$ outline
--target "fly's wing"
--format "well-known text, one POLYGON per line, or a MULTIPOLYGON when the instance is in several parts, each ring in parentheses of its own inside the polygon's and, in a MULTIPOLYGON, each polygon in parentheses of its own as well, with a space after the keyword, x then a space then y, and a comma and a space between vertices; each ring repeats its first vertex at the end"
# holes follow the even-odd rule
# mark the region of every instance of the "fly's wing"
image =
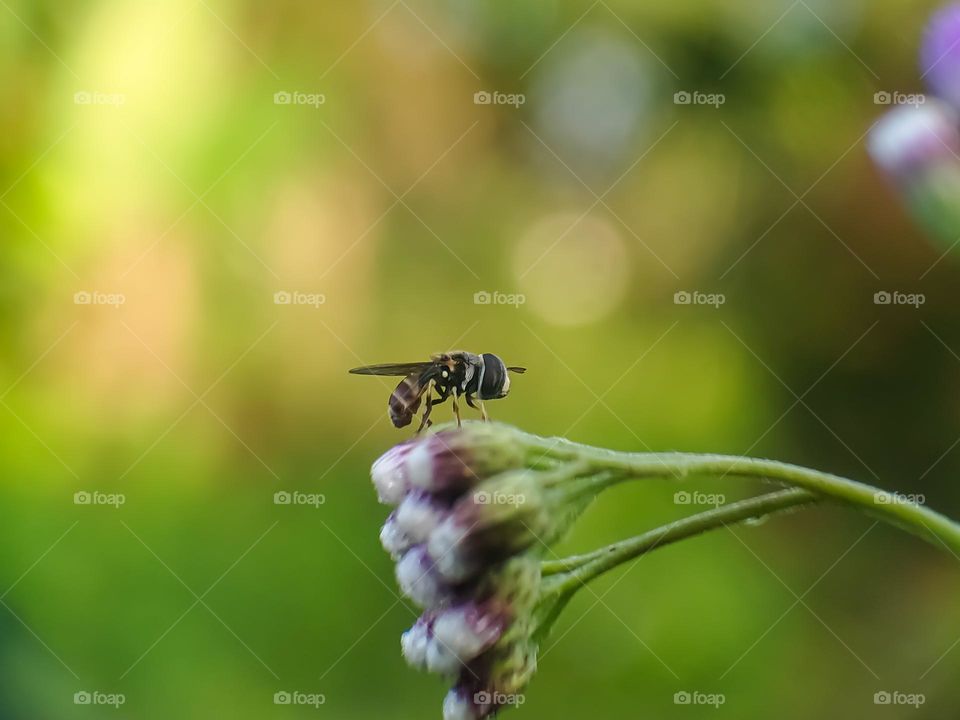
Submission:
POLYGON ((419 362, 417 363, 406 363, 384 364, 364 366, 350 369, 348 373, 363 375, 392 376, 407 376, 420 373, 430 368, 433 363, 429 362, 419 362))
POLYGON ((400 428, 410 424, 414 415, 420 407, 422 395, 438 372, 437 366, 428 363, 427 367, 410 374, 401 381, 391 395, 388 402, 389 416, 395 427, 400 428))

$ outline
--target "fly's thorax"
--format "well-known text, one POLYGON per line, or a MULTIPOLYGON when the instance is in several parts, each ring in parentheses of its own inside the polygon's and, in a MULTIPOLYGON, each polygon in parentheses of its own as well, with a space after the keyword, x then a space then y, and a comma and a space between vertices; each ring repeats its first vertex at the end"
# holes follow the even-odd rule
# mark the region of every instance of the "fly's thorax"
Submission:
POLYGON ((482 365, 480 356, 465 352, 454 352, 440 358, 441 369, 435 374, 434 383, 439 393, 444 397, 451 393, 458 395, 475 394, 482 365))

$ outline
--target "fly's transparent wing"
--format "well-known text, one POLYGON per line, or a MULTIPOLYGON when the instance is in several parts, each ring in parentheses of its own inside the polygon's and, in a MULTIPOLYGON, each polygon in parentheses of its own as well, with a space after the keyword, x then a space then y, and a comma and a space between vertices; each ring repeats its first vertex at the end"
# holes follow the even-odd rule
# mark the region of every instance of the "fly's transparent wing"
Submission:
POLYGON ((369 365, 350 369, 348 373, 362 375, 389 376, 408 376, 424 372, 430 368, 433 364, 432 362, 421 362, 417 363, 401 363, 369 365))

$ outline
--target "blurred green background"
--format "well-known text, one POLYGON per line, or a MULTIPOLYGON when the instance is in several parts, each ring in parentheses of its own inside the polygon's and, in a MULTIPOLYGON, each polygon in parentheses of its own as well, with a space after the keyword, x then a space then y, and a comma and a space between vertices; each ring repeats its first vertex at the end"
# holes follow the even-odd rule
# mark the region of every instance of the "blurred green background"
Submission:
MULTIPOLYGON (((384 411, 391 385, 345 374, 360 363, 416 360, 453 347, 492 352, 531 369, 490 413, 527 430, 623 449, 741 452, 801 463, 911 494, 960 517, 960 314, 956 302, 960 265, 916 231, 865 154, 864 135, 881 112, 875 92, 922 92, 914 55, 931 3, 809 0, 654 2, 404 0, 360 3, 0 0, 0 227, 2 256, 0 374, 0 717, 439 718, 445 683, 404 666, 398 640, 416 612, 396 595, 391 563, 377 542, 385 509, 377 504, 367 474, 372 459, 409 433, 392 429, 384 411), (922 307, 876 305, 875 291, 923 292, 922 307), (275 692, 323 693, 321 708, 276 706, 275 692), (123 693, 122 708, 76 705, 75 692, 123 693), (274 505, 277 491, 323 494, 320 507, 274 505), (124 494, 124 505, 74 504, 83 493, 124 494), (723 294, 720 306, 676 303, 682 293, 723 294), (474 303, 482 292, 522 295, 523 304, 474 303)), ((819 509, 665 548, 583 590, 557 624, 518 718, 949 717, 960 703, 960 559, 843 509, 819 509), (874 705, 877 691, 925 693, 921 708, 874 705), (679 691, 725 694, 722 708, 676 705, 679 691)), ((673 502, 674 485, 658 483, 613 490, 590 510, 558 553, 589 549, 691 512, 673 502)), ((688 485, 735 499, 763 489, 728 480, 688 485)))

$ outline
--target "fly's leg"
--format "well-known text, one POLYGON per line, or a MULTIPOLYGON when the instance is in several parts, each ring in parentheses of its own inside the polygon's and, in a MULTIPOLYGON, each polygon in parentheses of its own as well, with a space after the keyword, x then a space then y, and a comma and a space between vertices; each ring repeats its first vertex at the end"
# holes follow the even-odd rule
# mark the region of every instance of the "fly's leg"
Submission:
POLYGON ((479 406, 475 405, 472 395, 466 395, 466 401, 469 407, 481 410, 482 421, 489 421, 489 417, 486 412, 484 404, 482 400, 479 401, 479 406))
POLYGON ((458 401, 458 397, 455 391, 450 394, 451 396, 453 405, 453 409, 457 422, 458 428, 462 427, 462 423, 460 413, 458 401))
POLYGON ((425 407, 421 422, 417 430, 416 434, 419 435, 425 427, 429 428, 433 424, 429 417, 434 403, 432 399, 432 394, 433 384, 432 380, 425 393, 425 407))

